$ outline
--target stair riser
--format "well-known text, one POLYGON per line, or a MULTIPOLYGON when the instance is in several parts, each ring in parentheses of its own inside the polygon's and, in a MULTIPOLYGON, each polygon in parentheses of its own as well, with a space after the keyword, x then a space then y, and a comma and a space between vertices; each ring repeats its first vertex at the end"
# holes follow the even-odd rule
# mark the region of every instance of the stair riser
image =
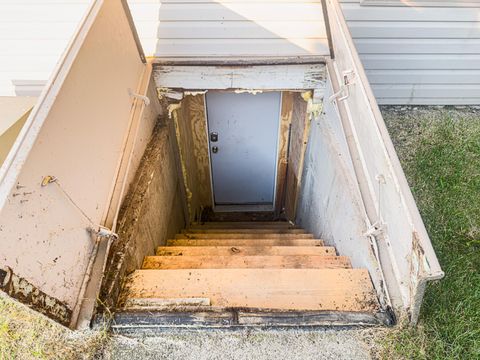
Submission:
POLYGON ((236 239, 312 239, 315 237, 311 234, 289 234, 267 233, 230 233, 186 233, 182 234, 176 234, 175 237, 177 239, 210 239, 214 238, 219 239, 229 239, 227 238, 236 239))
POLYGON ((172 239, 167 241, 167 246, 260 246, 323 246, 324 242, 321 240, 297 239, 288 240, 286 239, 172 239))
POLYGON ((351 264, 348 257, 336 256, 244 256, 240 257, 234 256, 225 256, 221 257, 215 256, 149 256, 145 258, 142 268, 145 269, 199 269, 246 268, 256 268, 261 269, 265 268, 280 269, 306 269, 310 268, 317 269, 327 268, 331 269, 340 268, 351 268, 351 264))
POLYGON ((200 247, 178 246, 172 247, 158 247, 156 254, 158 256, 241 256, 254 256, 259 255, 270 256, 275 255, 279 256, 294 255, 301 255, 305 256, 310 255, 316 255, 321 256, 328 255, 332 256, 336 255, 335 247, 288 246, 269 246, 265 247, 259 246, 248 246, 244 247, 240 246, 214 246, 210 247, 204 246, 200 247))

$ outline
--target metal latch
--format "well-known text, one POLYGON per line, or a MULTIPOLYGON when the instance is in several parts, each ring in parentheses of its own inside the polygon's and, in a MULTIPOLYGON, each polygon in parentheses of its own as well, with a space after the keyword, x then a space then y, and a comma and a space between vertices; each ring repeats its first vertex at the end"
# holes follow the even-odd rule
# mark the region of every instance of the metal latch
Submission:
POLYGON ((354 71, 355 70, 350 69, 343 72, 342 75, 343 79, 343 83, 338 92, 335 93, 328 98, 331 102, 335 101, 333 100, 342 101, 348 98, 350 94, 349 87, 351 85, 355 83, 354 80, 356 75, 354 71))
POLYGON ((150 99, 146 96, 136 93, 130 88, 128 88, 128 94, 132 97, 142 100, 144 102, 145 106, 149 106, 150 102, 150 99))

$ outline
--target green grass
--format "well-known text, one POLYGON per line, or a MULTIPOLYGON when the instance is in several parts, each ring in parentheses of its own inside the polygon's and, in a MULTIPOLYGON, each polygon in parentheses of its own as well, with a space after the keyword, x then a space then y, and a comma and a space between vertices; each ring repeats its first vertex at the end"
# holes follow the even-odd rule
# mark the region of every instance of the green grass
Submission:
POLYGON ((383 358, 420 359, 480 359, 480 112, 471 110, 421 109, 402 111, 383 110, 384 117, 441 265, 446 275, 444 279, 428 286, 418 328, 394 331, 387 336, 384 345, 383 358))
POLYGON ((57 359, 61 360, 80 359, 92 359, 97 352, 104 344, 107 339, 107 334, 105 330, 98 331, 74 332, 15 302, 0 293, 0 360, 57 359))

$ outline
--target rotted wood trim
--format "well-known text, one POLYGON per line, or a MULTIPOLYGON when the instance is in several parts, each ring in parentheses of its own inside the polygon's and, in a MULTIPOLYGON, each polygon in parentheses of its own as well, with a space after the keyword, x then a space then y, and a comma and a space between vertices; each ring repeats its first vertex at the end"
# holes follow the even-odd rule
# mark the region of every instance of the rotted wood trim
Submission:
POLYGON ((284 91, 282 94, 279 139, 278 145, 279 147, 277 165, 276 193, 275 200, 275 207, 274 207, 277 218, 283 210, 285 198, 285 191, 288 161, 288 147, 291 122, 293 110, 293 97, 292 92, 284 91))
POLYGON ((304 159, 307 146, 310 129, 310 115, 308 112, 308 106, 303 93, 293 93, 293 110, 291 122, 291 128, 288 149, 288 164, 286 177, 285 204, 285 215, 288 221, 295 221, 299 193, 301 188, 301 184, 304 164, 304 159))
POLYGON ((305 55, 307 56, 292 56, 270 57, 243 57, 239 58, 231 57, 227 58, 209 57, 176 58, 174 57, 156 57, 152 58, 152 63, 160 65, 183 66, 181 65, 200 66, 247 66, 256 65, 269 66, 273 65, 316 64, 326 64, 328 56, 317 56, 313 55, 311 56, 305 55))
MULTIPOLYGON (((123 334, 133 333, 137 334, 167 330, 173 328, 206 328, 237 329, 253 327, 275 328, 296 327, 366 326, 391 326, 395 323, 388 312, 374 312, 370 313, 362 312, 318 311, 282 311, 263 309, 257 309, 194 307, 178 307, 173 311, 122 311, 115 313, 112 323, 111 328, 114 333, 123 334)), ((102 324, 103 318, 97 318, 95 323, 102 324)))
POLYGON ((7 267, 6 269, 0 269, 0 290, 4 291, 6 294, 35 310, 67 327, 70 325, 72 314, 72 310, 63 302, 47 294, 40 290, 34 285, 27 280, 15 274, 12 269, 7 267))

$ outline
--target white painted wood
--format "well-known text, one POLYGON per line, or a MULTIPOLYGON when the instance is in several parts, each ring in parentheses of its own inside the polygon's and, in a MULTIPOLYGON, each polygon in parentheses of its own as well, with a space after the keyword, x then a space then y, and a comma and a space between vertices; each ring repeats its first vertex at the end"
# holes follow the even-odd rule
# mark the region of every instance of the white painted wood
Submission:
POLYGON ((120 160, 133 103, 127 89, 136 89, 145 66, 141 61, 124 9, 119 1, 109 0, 93 2, 79 29, 50 79, 36 106, 29 117, 0 172, 0 244, 1 250, 0 267, 9 266, 18 275, 27 279, 41 290, 63 302, 71 309, 76 310, 82 297, 95 247, 95 238, 89 235, 86 228, 104 223, 120 160), (68 199, 55 183, 41 187, 42 178, 48 175, 58 177, 58 183, 72 200, 68 199))
POLYGON ((160 88, 180 88, 192 90, 200 89, 204 90, 215 89, 255 89, 259 90, 274 89, 279 89, 286 90, 324 88, 325 84, 325 64, 320 64, 310 65, 282 65, 258 66, 155 66, 154 70, 154 74, 156 85, 160 88))
POLYGON ((426 282, 444 276, 417 208, 401 166, 368 82, 339 6, 336 0, 327 0, 331 21, 332 37, 336 56, 332 68, 335 72, 328 75, 337 77, 339 84, 344 82, 344 72, 353 71, 355 75, 348 87, 348 97, 341 102, 340 107, 344 106, 348 117, 346 123, 352 129, 351 146, 359 152, 363 176, 359 181, 366 181, 367 186, 362 193, 370 221, 380 221, 386 225, 382 242, 378 243, 382 267, 393 304, 399 312, 406 312, 413 323, 417 320, 426 282), (371 214, 372 206, 365 202, 369 197, 374 203, 373 211, 377 214, 371 214))

